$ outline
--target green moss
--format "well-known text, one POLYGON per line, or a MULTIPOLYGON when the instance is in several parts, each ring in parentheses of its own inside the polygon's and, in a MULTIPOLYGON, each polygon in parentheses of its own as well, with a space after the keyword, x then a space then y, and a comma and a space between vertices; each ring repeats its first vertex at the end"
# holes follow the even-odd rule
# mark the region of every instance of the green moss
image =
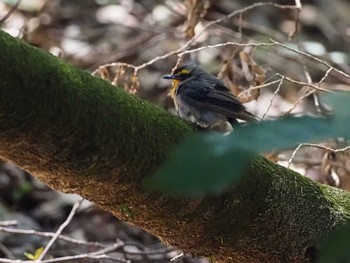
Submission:
POLYGON ((0 52, 0 76, 2 80, 6 80, 6 85, 2 86, 3 96, 0 97, 0 113, 6 117, 0 125, 3 130, 21 127, 33 136, 42 134, 44 130, 48 140, 54 136, 57 140, 46 149, 54 152, 53 158, 58 162, 72 162, 77 170, 83 170, 85 174, 92 174, 96 171, 103 169, 108 170, 110 166, 114 166, 114 162, 119 162, 121 171, 125 167, 134 167, 132 174, 142 177, 168 152, 169 148, 174 146, 185 134, 191 131, 187 124, 178 118, 151 104, 141 100, 131 95, 103 80, 93 77, 88 73, 65 64, 59 59, 41 50, 33 52, 34 48, 10 37, 2 32, 1 37, 2 46, 0 52), (28 71, 28 65, 34 65, 28 71), (138 145, 147 145, 142 148, 138 145))
POLYGON ((324 197, 332 204, 330 207, 333 211, 335 213, 339 213, 339 217, 345 219, 349 219, 346 221, 350 221, 350 199, 349 192, 344 190, 339 190, 339 189, 323 185, 320 185, 320 189, 322 192, 324 197))
POLYGON ((119 205, 120 212, 130 219, 133 220, 134 216, 133 212, 129 205, 126 203, 122 204, 119 205))

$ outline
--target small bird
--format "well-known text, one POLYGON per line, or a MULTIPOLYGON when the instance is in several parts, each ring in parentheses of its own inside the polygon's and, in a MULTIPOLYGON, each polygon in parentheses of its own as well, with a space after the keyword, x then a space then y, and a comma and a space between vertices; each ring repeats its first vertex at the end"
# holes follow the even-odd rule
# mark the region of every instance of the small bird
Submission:
POLYGON ((184 119, 188 120, 195 123, 204 128, 209 128, 224 122, 229 122, 232 127, 238 123, 237 119, 249 122, 256 122, 259 120, 252 113, 248 112, 235 95, 233 95, 220 79, 208 73, 200 67, 194 64, 190 64, 176 68, 173 74, 163 76, 164 79, 172 79, 172 88, 170 92, 172 98, 179 116, 184 119))

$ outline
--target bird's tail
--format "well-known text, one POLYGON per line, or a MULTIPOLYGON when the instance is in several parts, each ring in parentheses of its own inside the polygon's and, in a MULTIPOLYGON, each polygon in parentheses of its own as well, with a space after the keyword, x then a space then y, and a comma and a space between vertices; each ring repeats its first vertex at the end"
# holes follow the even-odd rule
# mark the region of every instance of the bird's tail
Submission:
POLYGON ((237 116, 227 118, 228 121, 231 125, 233 127, 239 123, 237 120, 238 119, 248 122, 253 123, 258 123, 260 121, 258 117, 257 117, 251 113, 247 111, 243 111, 237 114, 237 116))

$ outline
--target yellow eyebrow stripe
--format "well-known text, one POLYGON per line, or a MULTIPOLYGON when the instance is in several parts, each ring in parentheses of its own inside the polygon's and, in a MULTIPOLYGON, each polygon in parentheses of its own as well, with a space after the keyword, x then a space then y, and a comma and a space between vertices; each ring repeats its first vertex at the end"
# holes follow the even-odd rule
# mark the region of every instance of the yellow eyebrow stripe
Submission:
POLYGON ((175 75, 185 74, 189 74, 190 72, 190 71, 186 69, 183 69, 178 73, 175 75))

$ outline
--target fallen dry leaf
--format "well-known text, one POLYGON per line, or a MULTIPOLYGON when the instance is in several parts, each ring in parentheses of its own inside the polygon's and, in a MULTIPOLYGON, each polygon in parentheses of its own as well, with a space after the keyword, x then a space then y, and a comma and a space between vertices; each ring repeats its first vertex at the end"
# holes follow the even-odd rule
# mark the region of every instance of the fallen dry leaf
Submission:
POLYGON ((248 89, 251 87, 262 85, 265 81, 265 70, 255 62, 252 58, 252 53, 253 49, 250 47, 246 47, 242 51, 238 52, 237 50, 234 51, 232 56, 225 62, 220 71, 218 75, 230 89, 233 94, 239 97, 242 103, 246 103, 257 99, 259 95, 260 91, 259 89, 248 89))
POLYGON ((193 38, 195 34, 195 27, 198 23, 199 22, 201 17, 203 17, 206 13, 206 12, 209 7, 209 1, 201 0, 188 0, 187 3, 189 9, 187 17, 186 25, 185 30, 185 36, 188 40, 189 39, 193 38))

